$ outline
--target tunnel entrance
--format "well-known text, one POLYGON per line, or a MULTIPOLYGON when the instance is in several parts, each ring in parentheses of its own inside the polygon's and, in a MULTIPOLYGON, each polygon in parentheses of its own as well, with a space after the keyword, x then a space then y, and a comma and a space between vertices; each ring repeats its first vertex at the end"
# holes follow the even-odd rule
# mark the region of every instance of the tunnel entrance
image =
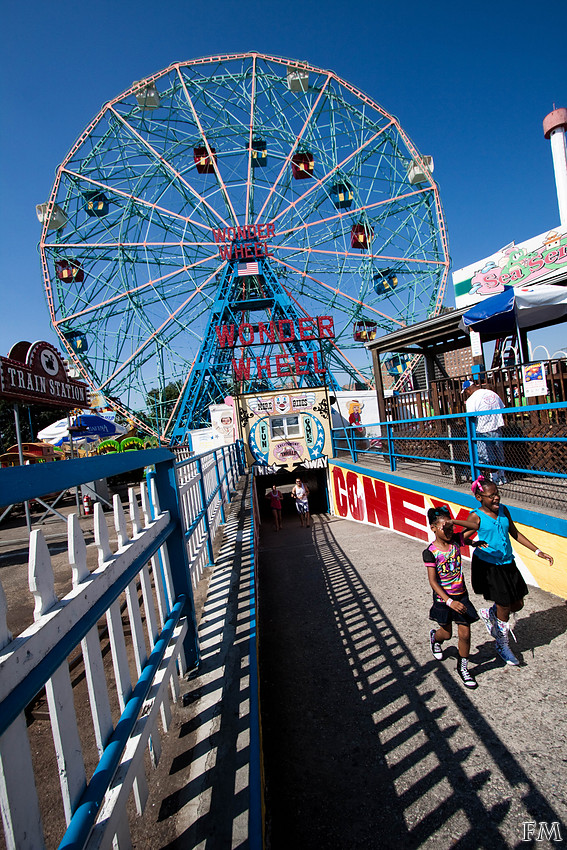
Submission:
POLYGON ((300 478, 309 490, 309 506, 311 514, 326 513, 329 509, 327 478, 327 469, 313 469, 313 470, 287 471, 264 476, 255 476, 255 483, 260 513, 263 522, 269 522, 272 518, 270 505, 266 495, 274 483, 282 494, 282 519, 297 517, 295 502, 291 497, 291 492, 297 478, 300 478))

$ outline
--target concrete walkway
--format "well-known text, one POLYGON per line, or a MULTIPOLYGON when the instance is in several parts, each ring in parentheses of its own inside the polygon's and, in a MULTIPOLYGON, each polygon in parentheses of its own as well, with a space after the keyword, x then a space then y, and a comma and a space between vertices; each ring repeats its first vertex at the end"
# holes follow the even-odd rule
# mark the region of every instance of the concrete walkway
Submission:
MULTIPOLYGON (((380 529, 320 515, 309 530, 300 528, 296 517, 284 518, 284 530, 276 534, 269 523, 262 525, 259 579, 261 692, 266 783, 267 846, 273 850, 351 850, 355 848, 508 848, 525 846, 525 822, 557 823, 563 842, 567 844, 567 604, 539 589, 532 588, 516 629, 521 668, 507 668, 494 652, 493 643, 481 622, 473 626, 471 666, 480 688, 466 692, 456 674, 457 642, 448 643, 441 663, 433 658, 428 645, 430 592, 421 556, 423 544, 380 529)), ((544 829, 537 847, 563 846, 546 838, 544 829)), ((477 608, 483 602, 470 593, 477 608)))

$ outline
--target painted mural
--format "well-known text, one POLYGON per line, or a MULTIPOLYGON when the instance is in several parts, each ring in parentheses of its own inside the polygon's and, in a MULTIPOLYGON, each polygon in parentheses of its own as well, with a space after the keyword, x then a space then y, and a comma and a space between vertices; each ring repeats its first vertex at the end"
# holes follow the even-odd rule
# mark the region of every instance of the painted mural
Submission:
POLYGON ((330 430, 330 411, 326 387, 314 388, 276 390, 260 394, 252 394, 241 396, 238 401, 238 410, 242 436, 246 449, 248 462, 256 475, 298 469, 326 468, 331 443, 330 430))
MULTIPOLYGON (((330 499, 333 514, 340 517, 385 528, 428 543, 432 538, 427 519, 427 509, 447 504, 454 519, 467 517, 472 508, 450 500, 457 495, 454 491, 438 489, 439 497, 413 489, 401 477, 396 484, 342 463, 337 464, 331 460, 329 465, 330 499)), ((545 516, 547 528, 540 527, 541 516, 529 511, 512 510, 512 515, 518 529, 554 558, 553 566, 537 557, 530 551, 512 541, 516 562, 526 582, 567 599, 567 561, 564 545, 567 521, 545 516), (529 521, 533 516, 533 526, 529 521)), ((461 551, 464 557, 471 558, 470 547, 462 547, 461 551)))

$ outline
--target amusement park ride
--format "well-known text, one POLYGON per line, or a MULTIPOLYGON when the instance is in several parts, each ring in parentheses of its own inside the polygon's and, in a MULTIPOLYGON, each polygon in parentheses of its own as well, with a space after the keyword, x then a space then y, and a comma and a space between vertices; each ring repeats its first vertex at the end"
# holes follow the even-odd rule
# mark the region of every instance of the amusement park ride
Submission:
POLYGON ((188 430, 208 424, 208 407, 230 395, 293 386, 372 384, 372 372, 363 343, 382 333, 437 314, 443 298, 449 262, 444 221, 431 158, 421 156, 393 116, 338 75, 298 62, 252 52, 176 63, 138 83, 105 105, 77 140, 60 167, 48 202, 39 206, 43 274, 52 323, 69 358, 96 392, 145 431, 164 440, 182 443, 188 430), (321 315, 334 332, 300 333, 311 321, 318 330, 321 315), (232 326, 235 344, 222 344, 232 326))

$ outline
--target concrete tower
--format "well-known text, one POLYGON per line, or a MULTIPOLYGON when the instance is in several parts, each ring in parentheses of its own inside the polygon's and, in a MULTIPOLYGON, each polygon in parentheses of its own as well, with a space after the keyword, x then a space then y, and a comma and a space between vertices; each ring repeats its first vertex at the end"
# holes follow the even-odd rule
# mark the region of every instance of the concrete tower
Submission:
POLYGON ((561 225, 567 226, 567 153, 565 133, 567 128, 567 108, 558 108, 547 115, 543 122, 544 137, 551 140, 552 153, 556 183, 561 225))

